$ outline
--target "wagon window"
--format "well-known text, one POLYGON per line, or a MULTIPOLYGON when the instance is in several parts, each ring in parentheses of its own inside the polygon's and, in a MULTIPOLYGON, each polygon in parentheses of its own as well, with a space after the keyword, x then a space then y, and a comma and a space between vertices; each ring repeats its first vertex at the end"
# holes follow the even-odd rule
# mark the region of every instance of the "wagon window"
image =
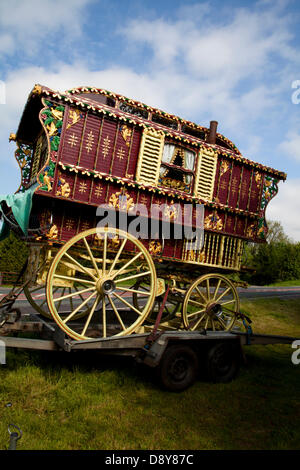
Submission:
POLYGON ((96 102, 107 105, 113 107, 115 107, 115 100, 102 94, 92 93, 81 93, 83 94, 76 95, 74 96, 85 98, 83 99, 87 98, 96 102))
POLYGON ((138 117, 142 117, 143 118, 148 119, 148 112, 145 110, 144 109, 135 107, 123 102, 121 102, 119 106, 119 109, 127 113, 133 114, 134 115, 138 117))
POLYGON ((182 131, 183 132, 197 138, 199 138, 203 140, 205 140, 205 132, 200 130, 196 128, 192 128, 185 125, 183 125, 181 129, 182 131))
POLYGON ((191 192, 192 185, 194 177, 195 153, 188 149, 176 146, 172 144, 165 144, 161 164, 159 178, 159 182, 161 185, 189 193, 191 192))
POLYGON ((152 121, 158 124, 177 130, 178 126, 177 122, 173 121, 170 120, 158 114, 153 114, 152 117, 152 121))

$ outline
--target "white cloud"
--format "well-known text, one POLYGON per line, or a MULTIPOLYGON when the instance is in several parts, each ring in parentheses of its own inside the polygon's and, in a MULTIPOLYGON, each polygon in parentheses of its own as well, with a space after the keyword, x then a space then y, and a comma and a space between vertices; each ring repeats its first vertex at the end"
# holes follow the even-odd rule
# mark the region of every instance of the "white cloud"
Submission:
POLYGON ((300 220, 299 216, 300 212, 300 200, 299 196, 300 178, 296 178, 292 179, 289 179, 285 182, 279 184, 279 189, 278 193, 272 201, 267 205, 266 214, 267 219, 279 221, 281 222, 285 232, 287 235, 296 241, 300 242, 300 220))
POLYGON ((285 140, 279 145, 279 151, 280 151, 287 156, 292 158, 298 161, 300 161, 300 134, 296 131, 289 131, 285 140))
POLYGON ((8 2, 0 1, 0 53, 7 55, 21 52, 25 56, 31 56, 35 54, 42 48, 47 45, 42 42, 47 39, 51 45, 54 38, 57 47, 61 47, 62 39, 65 41, 81 33, 84 20, 84 9, 92 0, 42 0, 11 0, 8 2))

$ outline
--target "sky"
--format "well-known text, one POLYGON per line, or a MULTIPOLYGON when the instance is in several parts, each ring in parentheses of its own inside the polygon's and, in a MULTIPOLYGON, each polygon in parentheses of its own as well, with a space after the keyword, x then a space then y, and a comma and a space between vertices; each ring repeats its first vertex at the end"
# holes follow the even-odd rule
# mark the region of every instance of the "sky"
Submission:
POLYGON ((287 235, 294 241, 300 241, 300 4, 297 0, 216 0, 206 1, 184 0, 14 0, 0 0, 0 194, 13 194, 19 186, 20 172, 14 157, 16 144, 8 141, 9 135, 16 132, 28 95, 36 82, 59 91, 81 86, 92 86, 118 93, 207 127, 211 119, 218 121, 218 131, 234 142, 244 157, 287 173, 287 181, 279 183, 279 194, 270 202, 266 213, 267 219, 280 221, 287 235))

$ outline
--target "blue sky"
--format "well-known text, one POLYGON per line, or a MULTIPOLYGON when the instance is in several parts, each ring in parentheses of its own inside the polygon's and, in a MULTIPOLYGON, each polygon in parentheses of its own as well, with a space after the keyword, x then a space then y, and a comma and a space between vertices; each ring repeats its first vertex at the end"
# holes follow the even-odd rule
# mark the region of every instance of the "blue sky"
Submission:
POLYGON ((28 95, 36 82, 61 91, 83 85, 105 88, 206 126, 213 120, 219 121, 218 130, 235 143, 245 157, 288 173, 287 181, 279 185, 279 193, 267 208, 267 218, 281 221, 287 234, 295 240, 300 241, 300 104, 293 103, 292 94, 300 100, 300 3, 296 0, 222 1, 166 0, 44 0, 12 0, 0 3, 0 79, 5 83, 6 103, 0 105, 0 193, 13 193, 19 185, 19 171, 14 159, 15 142, 8 143, 9 133, 15 132, 28 95))

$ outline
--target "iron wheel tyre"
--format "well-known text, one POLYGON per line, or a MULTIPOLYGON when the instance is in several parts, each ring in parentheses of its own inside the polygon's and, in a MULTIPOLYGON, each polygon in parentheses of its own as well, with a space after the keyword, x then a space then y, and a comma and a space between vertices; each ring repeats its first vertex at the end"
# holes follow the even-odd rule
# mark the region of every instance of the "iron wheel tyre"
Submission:
POLYGON ((191 386, 195 381, 197 377, 199 367, 197 354, 191 347, 184 345, 174 345, 168 347, 164 353, 158 368, 158 376, 164 388, 170 391, 179 392, 184 390, 191 386))
POLYGON ((216 344, 209 349, 207 357, 206 365, 206 369, 210 380, 216 383, 227 383, 231 381, 235 378, 239 371, 241 354, 240 348, 237 344, 222 342, 216 344))

